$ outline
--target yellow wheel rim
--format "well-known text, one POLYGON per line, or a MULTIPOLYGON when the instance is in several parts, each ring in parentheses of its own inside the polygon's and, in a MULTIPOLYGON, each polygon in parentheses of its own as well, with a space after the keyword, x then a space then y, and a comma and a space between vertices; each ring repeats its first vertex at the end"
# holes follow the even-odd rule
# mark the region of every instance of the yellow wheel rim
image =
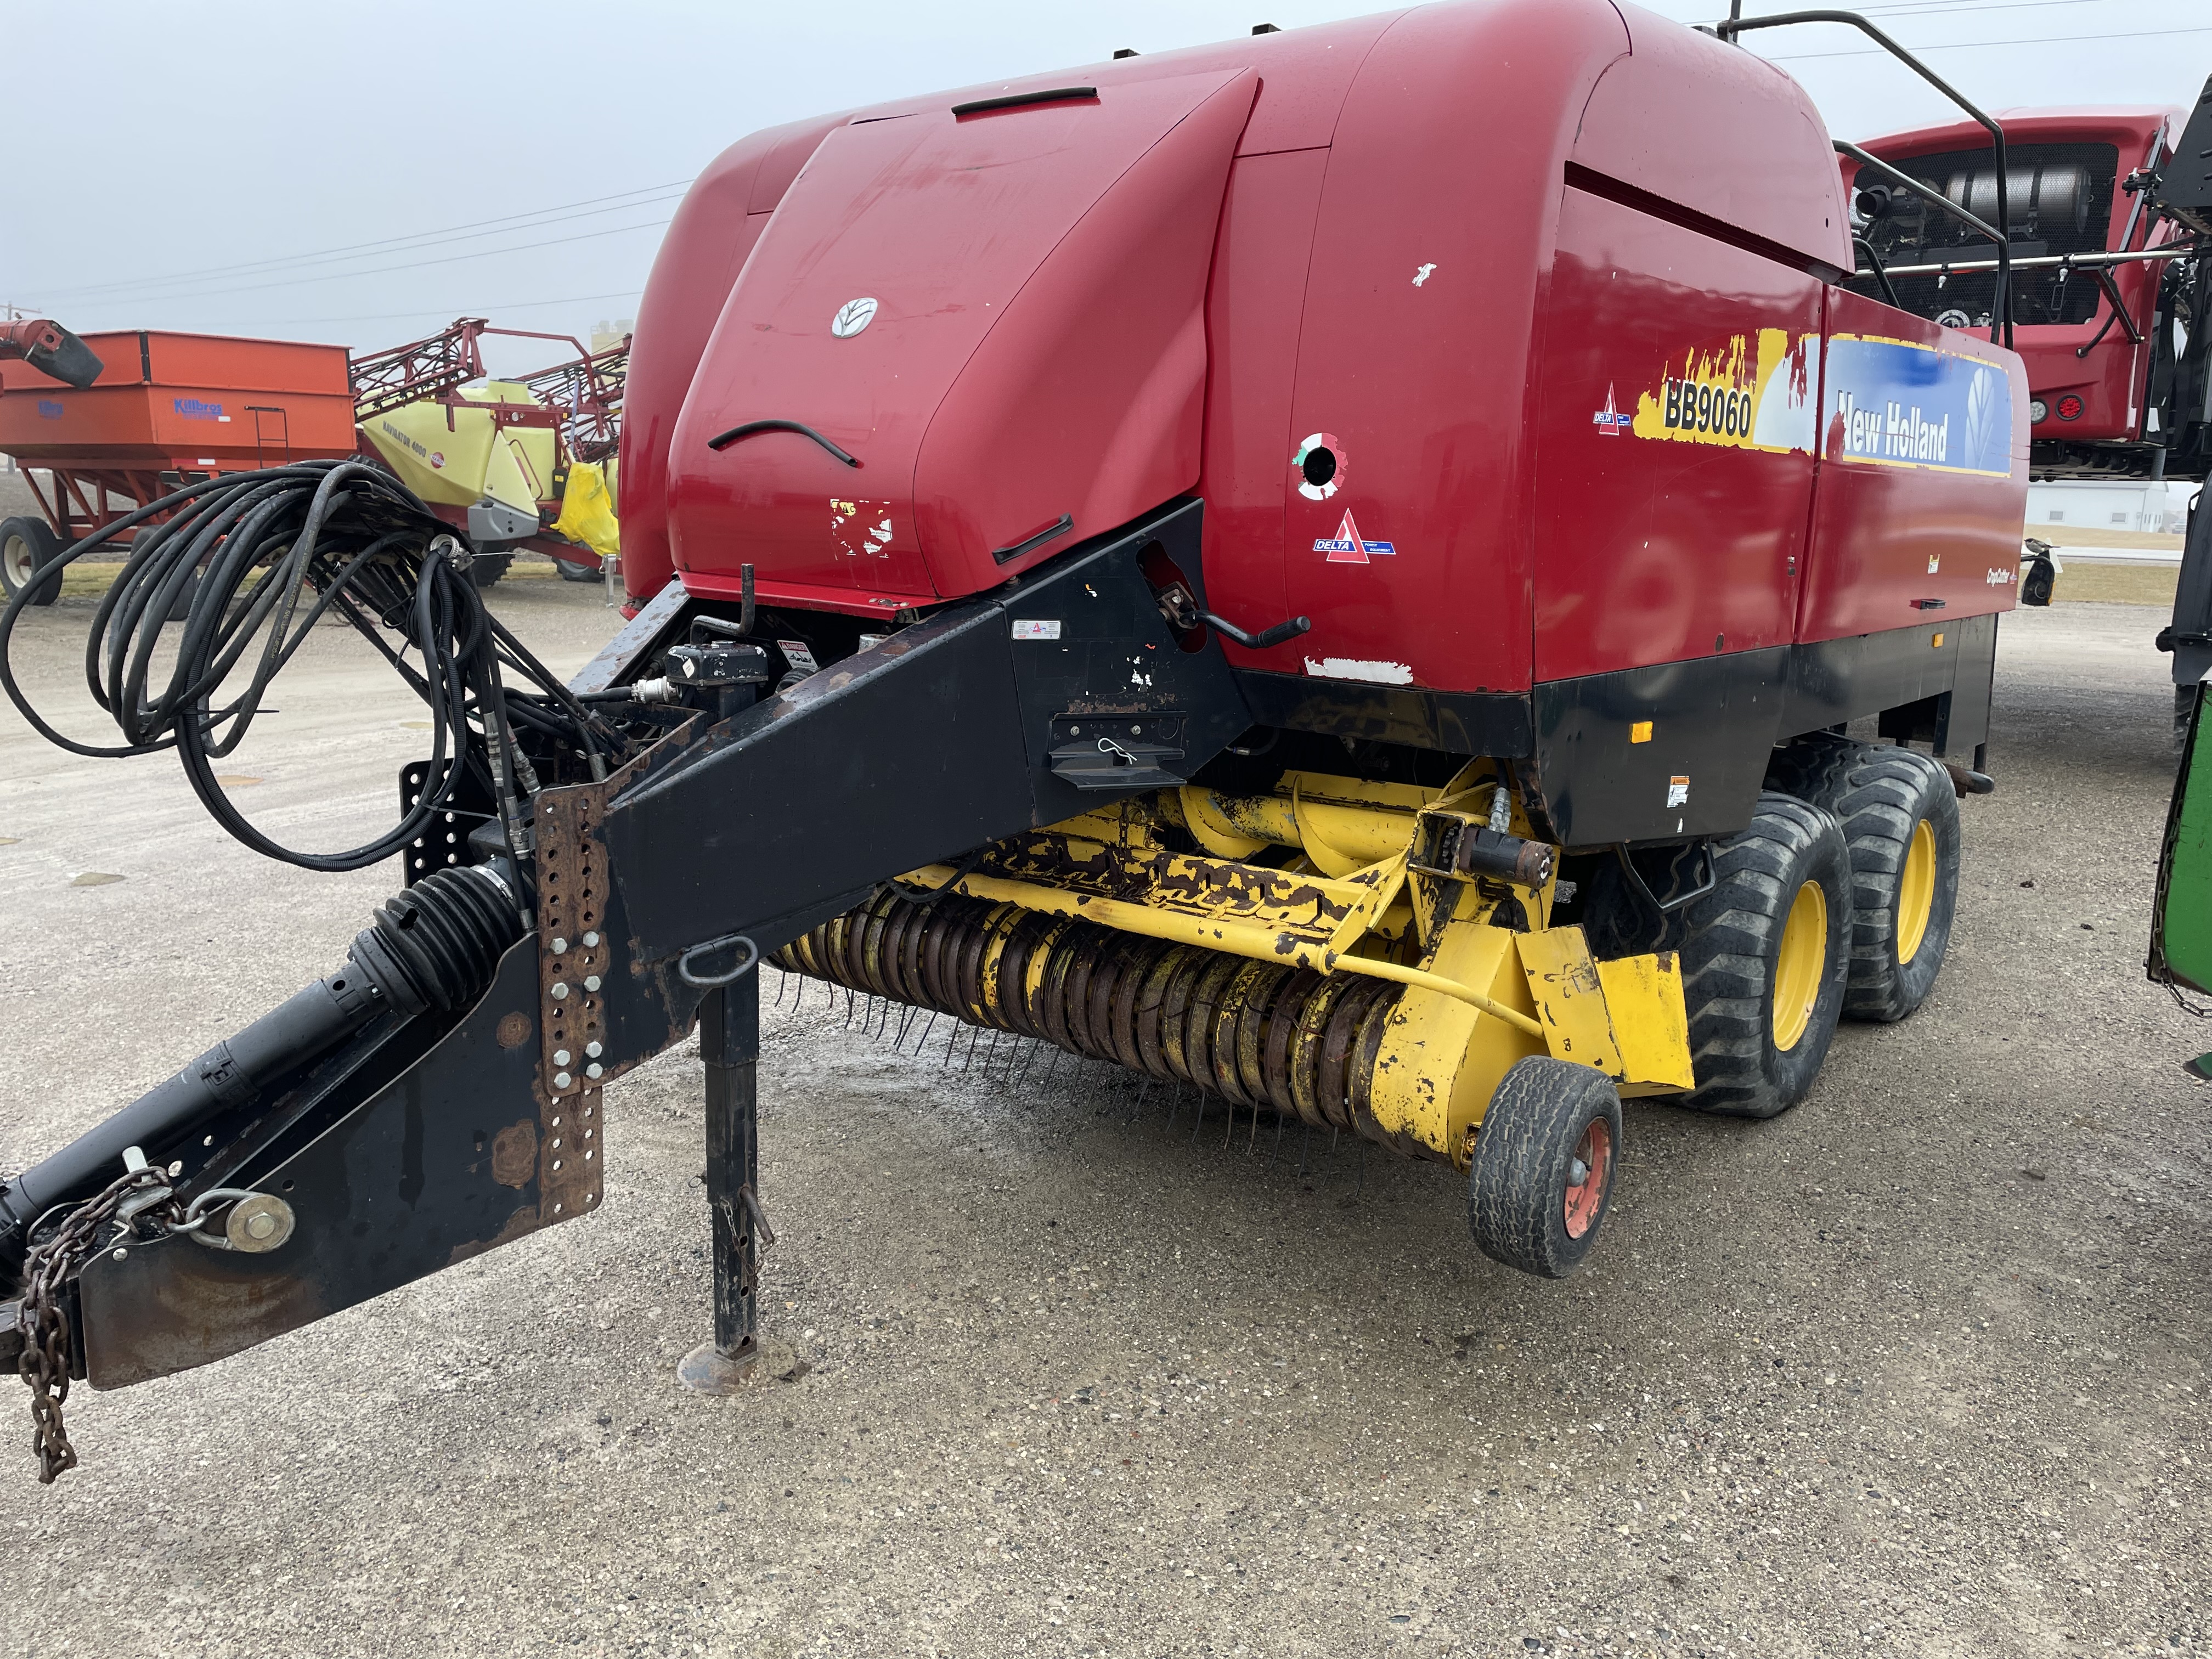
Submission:
POLYGON ((1916 823, 1900 879, 1896 915, 1898 958, 1900 965, 1911 962, 1923 943, 1931 914, 1936 880, 1936 859, 1935 836, 1930 823, 1923 817, 1916 823))
POLYGON ((1827 909, 1824 893, 1818 882, 1808 881, 1799 888, 1786 920, 1775 969, 1771 1020, 1775 1047, 1784 1052, 1793 1048, 1806 1030, 1819 998, 1827 950, 1827 909))

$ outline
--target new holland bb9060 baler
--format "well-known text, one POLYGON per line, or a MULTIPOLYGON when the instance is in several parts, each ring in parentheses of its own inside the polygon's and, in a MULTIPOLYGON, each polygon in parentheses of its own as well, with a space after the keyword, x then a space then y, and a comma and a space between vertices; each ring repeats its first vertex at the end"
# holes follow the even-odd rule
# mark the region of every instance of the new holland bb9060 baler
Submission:
POLYGON ((1606 0, 1503 0, 1433 7, 899 103, 756 135, 705 171, 672 225, 640 315, 629 386, 622 508, 634 621, 577 682, 559 687, 482 610, 460 539, 361 469, 325 464, 204 485, 120 580, 109 634, 162 627, 171 583, 204 568, 169 691, 94 675, 135 751, 173 742, 197 781, 250 703, 212 701, 226 642, 328 608, 420 644, 436 752, 407 775, 402 823, 355 862, 404 851, 410 881, 331 975, 0 1192, 49 1468, 66 1461, 55 1398, 71 1372, 111 1388, 207 1362, 599 1204, 609 1081, 702 1026, 717 1263, 716 1334, 690 1371, 713 1384, 751 1357, 759 1243, 752 1085, 760 960, 1466 1170, 1475 1243, 1513 1267, 1562 1274, 1591 1247, 1617 1178, 1622 1095, 1764 1117, 1804 1097, 1841 1016, 1898 1020, 1929 994, 1952 926, 1962 791, 1981 777, 1997 616, 2012 605, 2028 459, 2024 380, 2008 350, 1856 293, 1844 185, 1820 118, 1786 75, 1729 44, 1606 0))

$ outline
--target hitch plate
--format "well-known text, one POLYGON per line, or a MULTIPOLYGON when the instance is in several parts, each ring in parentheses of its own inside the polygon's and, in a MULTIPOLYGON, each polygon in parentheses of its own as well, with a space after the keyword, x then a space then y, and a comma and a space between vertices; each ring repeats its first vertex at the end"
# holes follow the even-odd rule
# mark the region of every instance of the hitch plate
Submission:
POLYGON ((540 1182, 541 1164, 511 1157, 517 1140, 544 1145, 547 1118, 532 1049, 499 1042, 501 1023, 532 1005, 538 978, 535 941, 525 938, 509 948, 487 994, 435 1046, 295 1155, 253 1182, 294 1209, 297 1227, 287 1242, 266 1253, 207 1249, 180 1232, 95 1255, 79 1279, 84 1360, 92 1387, 110 1389, 206 1364, 580 1212, 572 1206, 561 1212, 540 1182))
POLYGON ((605 928, 608 880, 605 845, 595 833, 612 781, 544 793, 537 802, 542 1047, 538 1091, 541 1123, 537 1180, 553 1221, 597 1208, 603 1194, 603 1081, 614 1063, 608 1051, 605 981, 613 956, 605 928))

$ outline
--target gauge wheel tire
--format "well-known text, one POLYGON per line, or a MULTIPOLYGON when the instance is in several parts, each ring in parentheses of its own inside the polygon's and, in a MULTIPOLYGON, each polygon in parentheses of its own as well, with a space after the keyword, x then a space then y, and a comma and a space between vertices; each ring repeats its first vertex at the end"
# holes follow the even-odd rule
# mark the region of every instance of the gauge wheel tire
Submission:
POLYGON ((603 579, 601 567, 562 559, 556 556, 554 560, 561 580, 567 582, 586 583, 599 582, 603 579))
POLYGON ((513 554, 477 554, 471 563, 470 574, 477 589, 488 589, 498 582, 507 573, 514 560, 513 554))
POLYGON ((1596 1238, 1617 1183, 1622 1120, 1620 1100, 1612 1082, 1593 1068, 1535 1055, 1515 1063, 1494 1091, 1476 1138, 1470 1174, 1468 1214, 1474 1241, 1486 1255, 1508 1267, 1540 1277, 1561 1279, 1578 1267, 1596 1238))
MULTIPOLYGON (((62 544, 51 528, 41 520, 16 516, 0 522, 0 586, 10 601, 28 585, 31 574, 60 553, 62 544)), ((64 574, 57 570, 26 602, 29 605, 51 606, 60 598, 64 574)))
POLYGON ((1715 849, 1717 887, 1690 908, 1680 955, 1695 1087, 1680 1103, 1705 1113, 1762 1119, 1771 1117, 1803 1100, 1818 1075, 1842 1012, 1850 963, 1853 905, 1850 852, 1835 815, 1798 797, 1770 791, 1761 795, 1750 824, 1715 849))
POLYGON ((1840 821, 1850 853, 1854 884, 1850 963, 1843 1012, 1850 1018, 1892 1023, 1913 1012, 1929 996, 1943 964, 1954 916, 1961 846, 1957 789, 1940 763, 1911 748, 1827 741, 1795 744, 1770 772, 1769 783, 1829 811, 1840 821))

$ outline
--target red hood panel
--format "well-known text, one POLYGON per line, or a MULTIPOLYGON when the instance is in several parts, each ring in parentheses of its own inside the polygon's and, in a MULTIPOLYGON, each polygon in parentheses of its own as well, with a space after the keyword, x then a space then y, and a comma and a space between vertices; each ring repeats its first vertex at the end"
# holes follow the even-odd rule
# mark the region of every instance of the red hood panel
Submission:
POLYGON ((1260 83, 1249 70, 1101 87, 1097 98, 1029 105, 957 118, 947 111, 856 123, 832 131, 782 198, 725 305, 678 422, 669 459, 672 541, 678 569, 726 574, 750 561, 763 580, 951 598, 990 586, 1024 564, 1124 522, 1197 483, 1206 356, 1202 307, 1230 161, 1260 83), (802 422, 860 459, 849 468, 807 436, 777 429, 710 452, 715 435, 761 419, 802 422), (1000 567, 991 556, 1066 516, 1073 526, 1024 558, 1000 567), (874 314, 842 338, 832 330, 842 308, 872 300, 874 314))

